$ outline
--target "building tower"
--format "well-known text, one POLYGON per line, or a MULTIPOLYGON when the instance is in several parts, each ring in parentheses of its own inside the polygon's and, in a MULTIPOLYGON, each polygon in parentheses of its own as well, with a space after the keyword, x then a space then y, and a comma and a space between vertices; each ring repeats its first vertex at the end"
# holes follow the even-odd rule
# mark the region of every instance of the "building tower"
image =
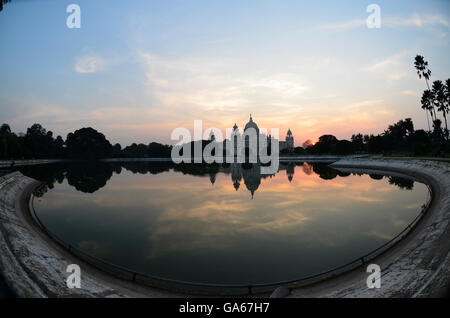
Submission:
POLYGON ((294 138, 290 129, 288 129, 286 139, 286 144, 287 148, 289 151, 293 151, 294 149, 294 138))

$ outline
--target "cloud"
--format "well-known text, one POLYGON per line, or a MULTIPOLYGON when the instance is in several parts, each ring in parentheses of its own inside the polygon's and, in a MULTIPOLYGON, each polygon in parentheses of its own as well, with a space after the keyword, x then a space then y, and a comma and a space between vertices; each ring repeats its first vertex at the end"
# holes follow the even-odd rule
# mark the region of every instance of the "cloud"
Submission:
POLYGON ((380 60, 378 60, 367 66, 361 68, 362 71, 367 72, 383 74, 386 76, 389 82, 398 81, 403 79, 407 77, 415 78, 414 73, 411 73, 409 63, 413 60, 413 56, 410 52, 404 51, 399 53, 392 55, 380 60))
POLYGON ((170 117, 182 117, 186 109, 189 109, 191 125, 193 117, 203 120, 206 114, 213 124, 222 125, 228 119, 231 126, 241 115, 247 116, 249 112, 258 112, 260 116, 270 108, 276 108, 279 114, 298 103, 298 99, 309 89, 301 75, 292 72, 270 69, 263 69, 251 65, 246 61, 222 58, 194 58, 190 57, 174 59, 164 58, 149 53, 139 52, 145 74, 148 93, 158 101, 158 108, 164 108, 167 117, 168 112, 170 117))
POLYGON ((420 97, 421 96, 420 92, 416 91, 409 90, 405 90, 400 93, 403 95, 416 97, 420 97))
POLYGON ((401 52, 396 54, 395 54, 383 59, 379 60, 372 64, 368 66, 363 67, 362 69, 366 71, 373 71, 384 70, 400 65, 404 59, 408 56, 408 52, 401 52))
POLYGON ((349 107, 354 108, 367 107, 367 106, 379 104, 384 102, 384 100, 382 99, 376 99, 372 100, 366 100, 354 103, 349 106, 349 107))
POLYGON ((75 65, 75 70, 76 72, 84 74, 89 73, 95 73, 104 71, 107 69, 108 63, 104 58, 98 56, 92 55, 84 55, 86 56, 79 57, 76 62, 75 65))
POLYGON ((366 26, 366 20, 364 19, 353 19, 355 20, 350 20, 345 22, 328 24, 323 25, 319 27, 319 29, 332 30, 340 31, 358 28, 364 26, 366 26))
POLYGON ((382 19, 382 26, 384 25, 390 27, 414 27, 435 26, 440 26, 449 27, 449 23, 444 16, 427 14, 422 16, 418 14, 414 14, 408 18, 404 18, 394 17, 382 19))
MULTIPOLYGON (((417 27, 421 28, 427 26, 436 26, 449 27, 449 23, 447 19, 440 15, 432 14, 428 14, 420 15, 416 13, 413 14, 409 17, 383 17, 383 11, 381 11, 381 27, 397 28, 398 27, 417 27)), ((354 19, 352 20, 346 21, 338 23, 326 24, 319 27, 319 29, 331 30, 338 31, 342 31, 354 29, 362 27, 366 27, 366 19, 354 19)))

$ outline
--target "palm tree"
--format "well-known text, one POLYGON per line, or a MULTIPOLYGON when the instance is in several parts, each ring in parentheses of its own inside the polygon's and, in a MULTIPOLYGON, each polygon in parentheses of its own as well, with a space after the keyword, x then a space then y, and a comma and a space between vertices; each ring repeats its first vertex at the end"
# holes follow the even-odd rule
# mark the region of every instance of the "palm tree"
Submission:
MULTIPOLYGON (((414 64, 420 80, 423 76, 426 82, 428 89, 429 91, 430 89, 428 82, 428 81, 431 75, 431 71, 428 67, 428 62, 424 60, 424 57, 420 55, 415 56, 415 60, 414 64)), ((427 116, 427 120, 429 131, 430 129, 430 123, 429 121, 428 112, 426 112, 427 116)))
POLYGON ((443 112, 444 118, 446 123, 446 127, 447 129, 446 112, 447 114, 446 103, 445 87, 441 80, 436 80, 438 81, 433 82, 432 90, 433 100, 433 104, 436 106, 437 110, 443 112))
MULTIPOLYGON (((428 90, 425 90, 423 93, 421 100, 422 107, 427 113, 428 115, 428 111, 429 111, 434 122, 433 116, 433 113, 432 108, 433 110, 433 105, 432 101, 433 99, 433 95, 432 91, 428 90)), ((428 119, 428 116, 427 117, 428 119)))
POLYGON ((445 120, 446 128, 445 136, 446 136, 447 140, 449 136, 449 132, 448 128, 446 115, 449 113, 450 107, 450 79, 447 79, 444 85, 441 81, 436 81, 433 85, 433 90, 435 90, 435 84, 436 86, 436 91, 439 91, 438 92, 435 99, 436 99, 439 104, 438 108, 439 109, 437 110, 442 112, 445 120))
POLYGON ((428 82, 429 79, 431 75, 431 70, 428 69, 428 62, 424 60, 424 57, 420 55, 417 55, 415 58, 415 67, 417 71, 419 78, 420 80, 422 77, 423 76, 425 78, 428 89, 430 89, 428 82))
POLYGON ((3 4, 12 1, 10 0, 0 0, 0 11, 4 10, 3 9, 3 4))

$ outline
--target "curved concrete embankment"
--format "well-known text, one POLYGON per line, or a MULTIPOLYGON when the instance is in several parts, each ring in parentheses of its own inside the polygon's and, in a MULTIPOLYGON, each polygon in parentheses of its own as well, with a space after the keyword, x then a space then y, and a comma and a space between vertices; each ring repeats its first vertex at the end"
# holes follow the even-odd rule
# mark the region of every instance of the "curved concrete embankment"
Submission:
POLYGON ((330 166, 348 171, 396 173, 404 174, 428 185, 432 191, 432 199, 426 212, 418 224, 405 238, 388 250, 371 261, 381 267, 381 289, 368 289, 366 283, 368 275, 365 266, 341 276, 304 288, 297 289, 292 291, 291 297, 444 297, 449 295, 450 279, 450 164, 423 160, 367 159, 353 159, 349 160, 340 160, 330 166))
MULTIPOLYGON (((438 162, 422 161, 352 159, 339 161, 332 165, 339 168, 389 172, 406 174, 432 187, 433 195, 428 211, 410 234, 397 244, 370 262, 380 265, 382 272, 381 289, 369 289, 365 286, 368 274, 363 267, 337 277, 312 285, 292 290, 289 297, 421 297, 443 296, 450 283, 450 165, 438 162)), ((17 172, 0 178, 0 265, 8 284, 18 296, 25 297, 170 297, 185 296, 141 285, 115 278, 85 263, 68 253, 41 231, 30 217, 28 204, 31 193, 40 183, 17 172), (68 264, 79 264, 82 271, 82 289, 70 289, 66 287, 66 269, 68 264)))
POLYGON ((41 183, 16 172, 0 177, 0 264, 6 283, 14 294, 19 297, 160 297, 177 296, 157 289, 148 288, 115 278, 98 270, 69 254, 42 232, 31 217, 29 210, 29 202, 32 191, 41 183), (69 289, 66 285, 66 280, 69 275, 66 271, 68 264, 78 264, 81 268, 81 289, 69 289))

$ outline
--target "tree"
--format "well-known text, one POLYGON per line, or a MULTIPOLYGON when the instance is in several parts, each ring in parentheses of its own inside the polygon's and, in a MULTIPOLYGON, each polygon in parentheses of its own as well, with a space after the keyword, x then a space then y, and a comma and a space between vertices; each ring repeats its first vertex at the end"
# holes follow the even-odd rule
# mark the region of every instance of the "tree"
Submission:
POLYGON ((294 153, 298 155, 301 155, 305 154, 305 150, 304 148, 299 146, 300 147, 295 147, 294 149, 294 153))
MULTIPOLYGON (((429 91, 430 89, 428 82, 428 81, 431 75, 431 71, 428 67, 428 62, 424 60, 424 57, 420 55, 415 56, 415 60, 414 64, 418 75, 420 80, 423 76, 424 78, 429 91)), ((428 130, 431 130, 428 115, 426 112, 427 116, 428 130)))
POLYGON ((9 157, 8 144, 8 138, 11 133, 11 130, 9 125, 7 124, 2 124, 2 125, 0 128, 0 158, 7 158, 9 157))
POLYGON ((328 153, 334 153, 336 150, 336 146, 338 142, 337 138, 335 136, 331 135, 321 135, 323 136, 319 137, 319 141, 313 146, 313 153, 321 154, 328 153))
POLYGON ((11 133, 11 130, 9 125, 4 123, 0 128, 0 136, 2 136, 7 135, 11 133))
POLYGON ((431 140, 429 134, 423 130, 417 130, 412 134, 410 135, 408 139, 408 143, 415 155, 425 155, 431 151, 431 140))
POLYGON ((73 133, 69 133, 66 139, 67 152, 69 157, 72 158, 92 160, 110 157, 112 153, 112 146, 105 136, 94 129, 90 127, 77 130, 73 133))
POLYGON ((384 147, 384 141, 383 136, 377 135, 379 136, 371 136, 371 137, 368 143, 368 149, 370 153, 380 153, 383 151, 384 147))
POLYGON ((408 138, 414 131, 414 126, 411 118, 406 118, 405 120, 401 120, 394 124, 389 126, 387 130, 383 134, 384 139, 385 143, 384 144, 385 150, 397 150, 401 149, 406 151, 408 146, 407 143, 408 138))
POLYGON ((117 158, 121 156, 122 148, 120 144, 118 143, 116 143, 113 147, 113 156, 117 158))
POLYGON ((171 155, 171 150, 172 148, 170 146, 161 144, 159 143, 153 142, 148 145, 148 156, 151 157, 155 158, 164 157, 170 157, 171 155))
POLYGON ((423 109, 428 112, 429 111, 431 115, 433 121, 435 120, 433 116, 433 93, 429 90, 425 90, 423 93, 421 100, 422 109, 423 109))
POLYGON ((446 128, 445 135, 447 140, 449 136, 449 133, 446 114, 447 115, 449 113, 450 103, 450 79, 447 79, 444 86, 441 81, 435 81, 433 84, 433 91, 437 91, 434 93, 435 101, 435 102, 438 106, 438 111, 442 111, 445 122, 446 128))
POLYGON ((11 2, 11 0, 0 0, 0 11, 4 10, 3 9, 3 4, 5 4, 9 2, 11 2))
POLYGON ((441 126, 442 123, 440 119, 436 119, 433 123, 433 127, 434 127, 432 135, 433 151, 435 156, 439 156, 441 153, 441 151, 444 147, 444 135, 441 126))
POLYGON ((351 140, 353 147, 355 151, 362 151, 364 148, 364 138, 362 134, 360 133, 355 135, 352 135, 351 140))
POLYGON ((313 146, 313 142, 309 139, 305 141, 302 145, 303 148, 306 149, 309 147, 313 146))
POLYGON ((64 141, 62 137, 58 135, 56 139, 55 138, 53 145, 54 143, 54 148, 53 152, 55 156, 55 158, 61 158, 65 155, 63 153, 64 145, 64 141))
POLYGON ((45 128, 40 124, 36 123, 27 129, 27 133, 24 137, 24 156, 28 158, 48 158, 52 157, 53 139, 51 131, 47 132, 45 128))
POLYGON ((351 142, 347 140, 339 140, 336 146, 336 153, 339 155, 347 155, 352 153, 353 151, 353 147, 352 142, 351 142))

